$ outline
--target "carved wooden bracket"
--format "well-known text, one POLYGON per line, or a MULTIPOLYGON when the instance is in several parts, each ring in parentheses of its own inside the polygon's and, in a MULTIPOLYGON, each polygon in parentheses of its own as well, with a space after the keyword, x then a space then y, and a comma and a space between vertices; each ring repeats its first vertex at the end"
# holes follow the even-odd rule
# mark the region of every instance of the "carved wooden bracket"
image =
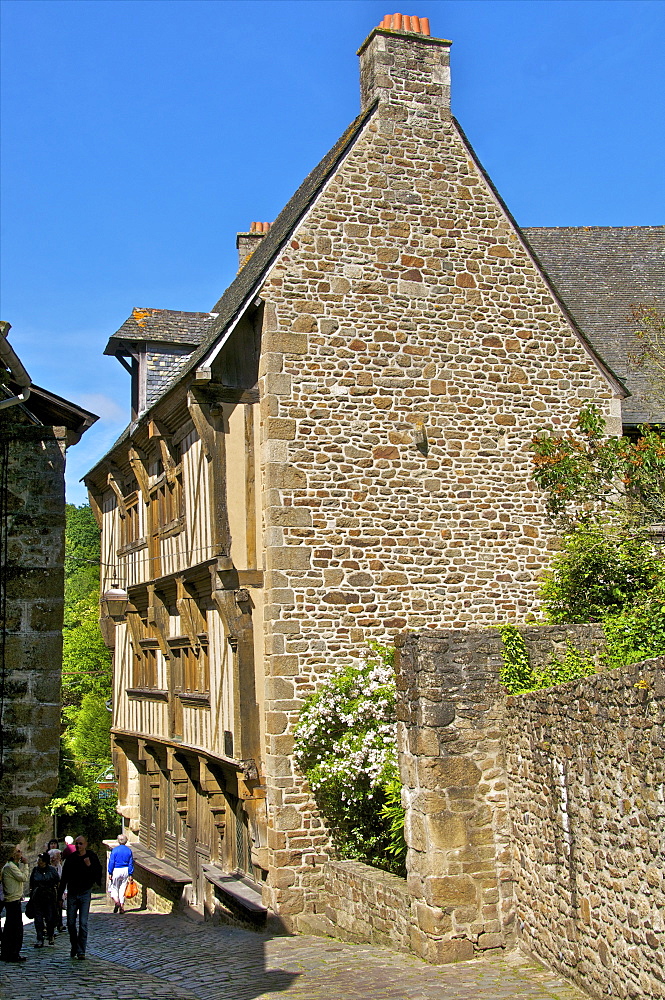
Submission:
POLYGON ((102 501, 102 494, 88 485, 88 493, 90 505, 93 515, 98 526, 101 530, 103 522, 102 501))
POLYGON ((168 644, 168 640, 170 629, 170 619, 168 610, 159 596, 156 592, 153 584, 148 584, 148 614, 147 619, 149 624, 153 625, 156 638, 161 651, 165 657, 170 658, 171 654, 168 644))
POLYGON ((149 477, 146 465, 146 458, 144 454, 134 446, 129 448, 128 454, 129 462, 138 484, 144 503, 148 504, 150 502, 149 483, 149 477))
POLYGON ((146 740, 139 738, 137 742, 138 748, 138 760, 146 765, 149 771, 158 769, 158 765, 153 752, 152 748, 146 740))
POLYGON ((131 643, 135 654, 138 658, 142 656, 141 641, 145 636, 145 631, 142 620, 138 612, 134 611, 128 610, 126 618, 130 633, 131 643))
POLYGON ((207 632, 207 622, 195 599, 191 597, 186 589, 183 577, 181 576, 176 578, 177 595, 176 604, 181 620, 181 629, 188 637, 194 648, 198 648, 200 644, 199 634, 207 632))
POLYGON ((122 478, 118 470, 111 467, 108 473, 107 480, 116 497, 119 512, 123 520, 127 515, 124 495, 121 486, 122 478))
POLYGON ((175 483, 177 465, 175 449, 173 445, 172 436, 164 424, 158 420, 154 419, 148 423, 148 434, 150 439, 157 440, 160 449, 161 457, 167 481, 171 486, 175 483))
POLYGON ((205 454, 208 459, 212 460, 215 455, 215 443, 216 431, 210 405, 191 392, 187 396, 187 402, 189 413, 201 442, 205 454))
POLYGON ((109 649, 115 649, 115 636, 116 628, 114 620, 108 616, 104 615, 100 617, 99 624, 100 630, 105 646, 109 649))

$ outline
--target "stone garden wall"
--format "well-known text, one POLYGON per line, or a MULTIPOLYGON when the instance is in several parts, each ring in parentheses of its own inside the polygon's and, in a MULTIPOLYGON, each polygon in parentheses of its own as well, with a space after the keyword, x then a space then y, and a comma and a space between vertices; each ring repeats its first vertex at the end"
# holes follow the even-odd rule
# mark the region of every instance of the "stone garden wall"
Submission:
POLYGON ((518 938, 527 948, 598 996, 661 998, 665 996, 665 662, 660 659, 507 700, 506 721, 506 757, 510 784, 515 908, 518 938))
POLYGON ((408 950, 411 936, 411 899, 404 879, 356 861, 328 861, 324 866, 319 895, 314 913, 301 922, 301 930, 327 934, 346 940, 384 945, 399 950, 408 950))
MULTIPOLYGON (((407 880, 352 862, 327 862, 319 868, 316 902, 300 929, 408 949, 435 963, 463 960, 521 945, 595 995, 660 1000, 665 994, 665 657, 518 697, 507 697, 500 683, 502 643, 497 629, 450 630, 397 637, 398 742, 406 812, 407 880)), ((602 628, 593 625, 528 627, 521 630, 533 666, 546 666, 572 646, 597 658, 603 647, 602 628)))

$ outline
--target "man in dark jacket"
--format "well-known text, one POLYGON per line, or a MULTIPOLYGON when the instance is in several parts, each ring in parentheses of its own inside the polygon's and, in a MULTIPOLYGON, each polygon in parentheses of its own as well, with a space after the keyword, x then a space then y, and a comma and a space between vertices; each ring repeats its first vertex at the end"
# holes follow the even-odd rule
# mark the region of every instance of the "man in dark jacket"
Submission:
POLYGON ((101 884, 102 876, 102 868, 96 853, 87 849, 87 838, 83 835, 78 835, 75 840, 76 853, 66 856, 59 885, 58 895, 60 905, 65 889, 67 893, 67 925, 70 938, 71 949, 70 954, 72 958, 85 959, 88 928, 88 918, 91 899, 91 889, 94 884, 101 884), (77 931, 77 913, 79 926, 77 931))

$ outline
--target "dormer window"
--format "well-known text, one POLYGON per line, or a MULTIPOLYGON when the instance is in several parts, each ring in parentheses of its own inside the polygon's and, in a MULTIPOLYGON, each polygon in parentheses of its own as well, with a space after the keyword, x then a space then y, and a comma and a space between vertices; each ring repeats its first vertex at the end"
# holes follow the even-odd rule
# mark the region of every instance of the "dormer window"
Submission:
POLYGON ((131 376, 131 404, 133 420, 151 407, 193 352, 205 339, 214 316, 209 313, 198 313, 142 308, 135 308, 131 315, 109 341, 104 353, 116 357, 131 376))

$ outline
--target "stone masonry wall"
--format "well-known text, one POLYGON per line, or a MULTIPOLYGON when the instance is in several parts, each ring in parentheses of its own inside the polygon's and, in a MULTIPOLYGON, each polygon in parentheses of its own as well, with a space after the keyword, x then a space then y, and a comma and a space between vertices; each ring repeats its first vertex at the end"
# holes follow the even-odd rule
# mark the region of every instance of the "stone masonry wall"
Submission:
POLYGON ((3 842, 16 842, 26 836, 54 791, 58 777, 64 571, 64 469, 65 429, 22 424, 18 408, 0 414, 0 446, 7 473, 7 487, 4 498, 7 516, 7 561, 2 570, 2 583, 6 598, 2 719, 3 755, 3 774, 0 792, 3 842))
MULTIPOLYGON (((410 69, 417 36, 384 40, 392 62, 381 64, 395 84, 286 246, 263 285, 264 321, 260 375, 265 542, 266 720, 269 845, 273 852, 267 902, 283 915, 303 913, 313 906, 307 890, 328 853, 328 839, 302 778, 292 770, 293 729, 304 698, 339 661, 359 654, 368 638, 387 639, 402 628, 461 627, 523 617, 537 605, 537 578, 548 563, 551 533, 540 494, 530 478, 530 440, 543 425, 572 430, 581 403, 593 399, 609 414, 614 392, 576 336, 468 150, 446 107, 410 69)), ((422 74, 428 69, 429 54, 416 61, 422 74)))
POLYGON ((665 997, 665 662, 662 658, 543 691, 507 699, 507 760, 511 791, 516 913, 519 939, 526 947, 596 995, 640 999, 665 997))
POLYGON ((504 694, 499 682, 502 643, 497 630, 468 629, 399 636, 396 663, 397 689, 398 745, 406 815, 407 883, 414 902, 412 945, 417 954, 435 963, 470 959, 477 953, 504 948, 514 943, 514 923, 508 794, 505 764, 504 694))
POLYGON ((313 913, 300 921, 301 930, 312 933, 327 934, 345 940, 374 943, 399 950, 409 950, 411 934, 411 899, 404 879, 356 861, 328 861, 323 867, 323 877, 313 913))

